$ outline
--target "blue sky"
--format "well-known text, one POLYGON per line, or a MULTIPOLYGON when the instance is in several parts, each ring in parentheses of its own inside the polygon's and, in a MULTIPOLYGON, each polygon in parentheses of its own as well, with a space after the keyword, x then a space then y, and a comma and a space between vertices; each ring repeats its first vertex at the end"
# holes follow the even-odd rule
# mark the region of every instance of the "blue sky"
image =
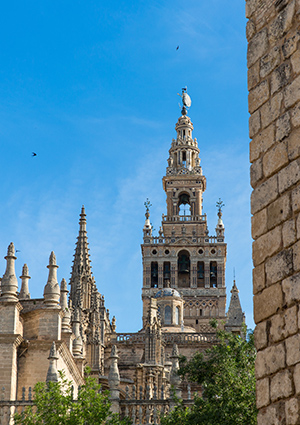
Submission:
POLYGON ((78 229, 78 221, 81 205, 85 204, 88 222, 87 226, 93 270, 99 291, 105 295, 106 305, 117 318, 117 331, 137 331, 141 326, 141 289, 142 275, 140 246, 144 221, 144 202, 147 197, 152 201, 151 220, 155 229, 159 228, 162 213, 167 212, 161 180, 165 172, 170 145, 175 133, 174 126, 180 114, 178 92, 186 85, 193 101, 189 113, 194 125, 194 135, 198 141, 203 172, 207 179, 207 189, 204 195, 204 211, 208 214, 209 234, 213 234, 217 220, 215 203, 220 196, 225 204, 223 216, 228 246, 227 279, 228 295, 232 284, 234 266, 243 309, 246 313, 248 326, 253 327, 252 308, 249 163, 248 158, 248 126, 244 3, 239 0, 142 1, 33 1, 4 2, 0 19, 1 46, 0 55, 0 167, 1 171, 0 200, 0 274, 4 273, 7 246, 12 240, 19 251, 15 271, 20 277, 22 266, 26 261, 31 276, 30 289, 32 297, 41 297, 47 280, 47 267, 50 251, 54 250, 57 257, 59 282, 63 277, 69 278, 78 229))

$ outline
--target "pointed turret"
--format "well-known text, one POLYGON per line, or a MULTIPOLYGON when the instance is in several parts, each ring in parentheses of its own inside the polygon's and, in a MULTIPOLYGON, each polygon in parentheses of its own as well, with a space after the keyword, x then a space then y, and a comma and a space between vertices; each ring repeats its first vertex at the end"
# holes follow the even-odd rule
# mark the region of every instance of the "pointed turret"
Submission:
POLYGON ((86 228, 86 216, 84 206, 82 206, 79 223, 79 234, 77 239, 70 281, 71 289, 70 298, 74 307, 90 308, 91 298, 95 285, 91 269, 91 261, 89 256, 89 252, 86 228))
POLYGON ((18 301, 17 294, 18 287, 18 283, 17 278, 15 272, 15 260, 16 260, 14 244, 11 242, 8 248, 7 254, 4 258, 6 259, 7 263, 5 274, 3 276, 1 284, 1 296, 0 301, 18 301))
POLYGON ((49 307, 58 306, 60 295, 60 290, 59 285, 57 279, 57 270, 58 266, 56 263, 56 257, 53 251, 52 251, 49 258, 49 264, 47 267, 49 270, 48 280, 46 286, 45 284, 44 293, 44 304, 49 307))
POLYGON ((60 305, 62 309, 64 314, 62 320, 62 332, 65 332, 70 333, 71 331, 70 325, 71 317, 70 309, 68 308, 67 295, 68 295, 67 284, 66 280, 63 278, 61 282, 60 291, 60 305))
POLYGON ((58 376, 57 365, 58 356, 57 355, 55 342, 53 341, 50 351, 48 359, 50 364, 49 363, 48 373, 47 371, 46 383, 53 382, 58 382, 59 374, 58 376))
POLYGON ((237 288, 235 280, 233 282, 233 286, 231 290, 231 296, 229 308, 227 314, 227 318, 225 328, 226 330, 231 332, 236 333, 242 334, 243 332, 242 326, 245 322, 245 315, 242 310, 238 294, 239 292, 238 288, 237 288))
POLYGON ((83 343, 82 338, 80 332, 80 313, 78 308, 75 309, 72 325, 73 323, 73 332, 75 336, 75 338, 73 341, 73 353, 74 357, 82 357, 82 353, 83 343))
POLYGON ((20 277, 20 278, 22 281, 21 288, 20 292, 19 297, 20 300, 25 299, 30 299, 29 286, 28 288, 29 279, 31 279, 30 275, 29 277, 29 272, 27 264, 24 264, 23 268, 22 269, 22 274, 20 277))

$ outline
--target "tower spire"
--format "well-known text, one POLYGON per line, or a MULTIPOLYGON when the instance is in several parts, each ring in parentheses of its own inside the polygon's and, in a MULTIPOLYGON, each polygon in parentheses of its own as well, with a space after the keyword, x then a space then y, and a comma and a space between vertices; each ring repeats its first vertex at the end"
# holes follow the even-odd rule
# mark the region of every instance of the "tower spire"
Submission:
POLYGON ((242 326, 245 322, 245 315, 242 310, 238 294, 239 292, 238 287, 237 289, 235 278, 233 284, 231 291, 231 296, 229 308, 227 314, 227 318, 226 322, 225 329, 231 332, 238 333, 242 334, 243 331, 242 326))
POLYGON ((86 228, 86 215, 84 206, 82 206, 80 215, 79 226, 79 234, 77 238, 70 282, 71 288, 70 298, 71 298, 73 307, 90 308, 91 297, 95 284, 91 269, 92 268, 89 253, 88 242, 86 228))

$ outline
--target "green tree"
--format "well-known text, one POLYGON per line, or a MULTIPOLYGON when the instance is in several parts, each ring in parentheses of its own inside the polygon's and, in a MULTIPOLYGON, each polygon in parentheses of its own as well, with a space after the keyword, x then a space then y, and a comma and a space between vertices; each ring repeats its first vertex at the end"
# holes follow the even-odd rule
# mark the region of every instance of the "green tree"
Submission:
MULTIPOLYGON (((191 381, 200 384, 202 388, 202 397, 196 397, 193 406, 189 409, 184 407, 182 402, 178 401, 176 408, 168 415, 162 419, 162 425, 182 424, 213 425, 255 425, 257 414, 255 394, 255 365, 256 351, 254 345, 253 331, 249 333, 246 339, 234 334, 216 329, 218 343, 202 353, 196 353, 189 362, 185 357, 181 357, 179 374, 191 381)), ((217 328, 216 322, 212 322, 213 327, 217 328)))
POLYGON ((73 400, 73 396, 72 383, 65 378, 64 374, 60 372, 60 378, 58 382, 51 382, 48 384, 41 382, 37 383, 34 388, 34 394, 33 407, 27 407, 24 412, 15 414, 15 424, 30 425, 97 425, 101 424, 114 425, 128 425, 130 422, 126 419, 120 420, 119 416, 110 412, 110 402, 108 397, 109 393, 108 391, 101 393, 100 390, 101 386, 96 384, 96 380, 89 375, 88 369, 84 384, 80 389, 77 400, 73 400))

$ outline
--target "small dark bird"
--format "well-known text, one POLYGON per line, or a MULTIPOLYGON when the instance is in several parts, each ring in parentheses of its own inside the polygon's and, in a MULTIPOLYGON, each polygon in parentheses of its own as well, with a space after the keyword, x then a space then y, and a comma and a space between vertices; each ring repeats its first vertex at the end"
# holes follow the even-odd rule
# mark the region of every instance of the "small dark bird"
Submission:
POLYGON ((32 152, 32 155, 33 157, 36 156, 38 155, 34 152, 32 152))
POLYGON ((17 253, 18 252, 22 252, 19 250, 14 251, 17 253))
POLYGON ((176 48, 177 51, 179 48, 179 44, 176 48))

